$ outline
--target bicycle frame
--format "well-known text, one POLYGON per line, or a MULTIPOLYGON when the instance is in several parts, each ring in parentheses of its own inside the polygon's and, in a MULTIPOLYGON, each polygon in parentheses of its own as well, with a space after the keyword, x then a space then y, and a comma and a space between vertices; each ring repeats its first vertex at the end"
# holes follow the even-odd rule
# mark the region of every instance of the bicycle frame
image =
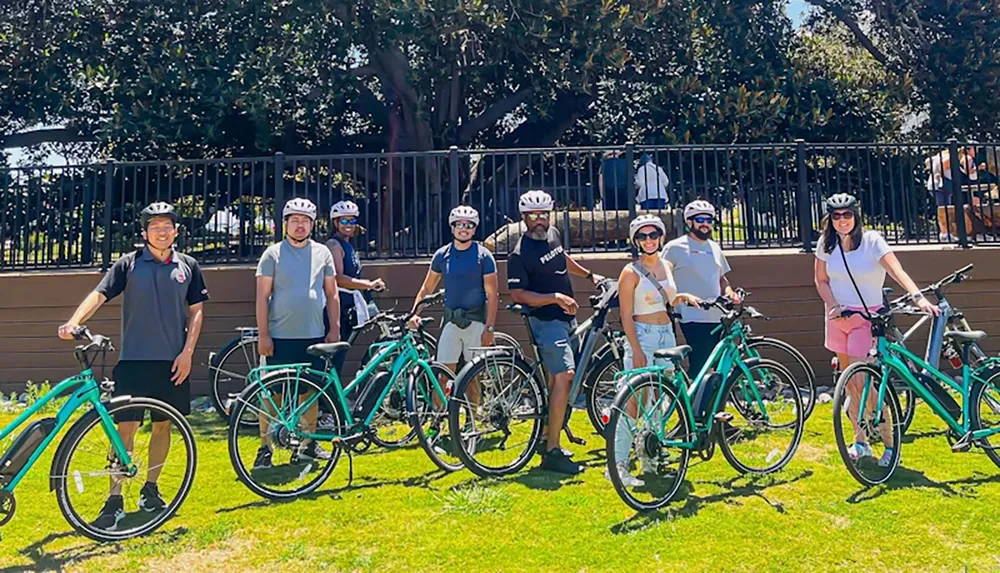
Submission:
MULTIPOLYGON (((401 339, 374 343, 371 348, 380 348, 375 356, 354 378, 347 386, 343 387, 335 370, 319 371, 311 368, 307 362, 291 365, 266 366, 255 369, 248 377, 252 383, 261 384, 261 373, 265 372, 294 369, 296 373, 294 386, 291 392, 282 392, 283 407, 290 393, 294 397, 298 396, 298 382, 303 373, 326 380, 321 392, 326 394, 332 385, 336 392, 336 397, 345 417, 345 427, 349 430, 358 426, 357 420, 353 416, 346 397, 352 390, 367 380, 392 353, 403 349, 393 361, 390 380, 381 393, 376 404, 381 404, 393 388, 398 378, 412 363, 423 369, 432 379, 436 380, 428 361, 422 357, 412 339, 412 333, 407 332, 401 339)), ((317 403, 320 398, 320 393, 314 393, 286 416, 279 414, 282 419, 276 420, 272 419, 271 423, 280 425, 293 432, 298 421, 310 407, 317 403)), ((300 436, 305 438, 325 441, 343 439, 354 434, 349 431, 346 435, 300 432, 300 436)), ((360 424, 368 428, 380 408, 376 406, 360 424)), ((272 394, 268 392, 265 397, 274 412, 284 412, 275 404, 272 394)), ((447 400, 446 395, 438 384, 434 384, 443 402, 447 400)))
MULTIPOLYGON (((886 387, 888 386, 890 370, 896 372, 909 387, 913 389, 950 428, 961 435, 969 434, 969 393, 973 378, 984 384, 988 383, 974 373, 965 362, 962 367, 962 381, 960 385, 950 378, 900 344, 888 341, 884 336, 879 336, 877 346, 881 364, 887 367, 882 368, 882 379, 878 388, 877 406, 880 410, 884 403, 886 387), (916 377, 906 363, 907 360, 921 368, 921 373, 960 391, 962 398, 962 423, 955 420, 947 410, 927 388, 923 382, 916 377)), ((862 395, 858 405, 858 419, 863 419, 862 409, 867 402, 870 385, 866 383, 862 390, 862 395)), ((1000 433, 1000 428, 985 430, 972 431, 972 439, 979 439, 1000 433)))
MULTIPOLYGON (((93 375, 92 369, 88 368, 73 376, 64 380, 38 401, 22 413, 0 432, 0 440, 4 439, 44 408, 49 403, 57 397, 67 393, 72 393, 65 404, 60 408, 56 416, 56 425, 37 447, 24 466, 3 489, 12 492, 17 485, 70 420, 71 416, 82 407, 89 404, 97 411, 102 427, 109 438, 113 449, 122 463, 131 473, 137 470, 119 435, 115 424, 101 400, 101 390, 93 375)), ((127 395, 116 399, 128 399, 127 395)))

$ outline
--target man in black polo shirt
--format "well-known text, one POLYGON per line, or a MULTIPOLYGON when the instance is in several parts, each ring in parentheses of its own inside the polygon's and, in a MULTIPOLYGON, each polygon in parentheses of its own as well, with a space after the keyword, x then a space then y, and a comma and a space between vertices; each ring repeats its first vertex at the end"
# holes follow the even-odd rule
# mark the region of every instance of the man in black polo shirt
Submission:
POLYGON ((549 226, 549 213, 553 207, 552 197, 542 191, 528 191, 519 199, 519 207, 526 229, 508 258, 508 285, 513 301, 533 308, 528 322, 538 345, 542 361, 549 375, 549 414, 541 468, 561 473, 579 474, 584 468, 572 461, 560 446, 560 439, 575 368, 574 354, 570 342, 570 336, 576 325, 575 316, 578 309, 569 274, 591 279, 595 284, 603 278, 583 268, 564 252, 558 230, 549 226))
MULTIPOLYGON (((192 364, 192 357, 202 326, 204 301, 209 297, 198 263, 191 257, 177 252, 172 248, 177 235, 177 216, 172 206, 161 201, 144 208, 140 218, 146 247, 122 256, 104 276, 97 287, 79 306, 71 319, 59 328, 59 337, 72 340, 74 332, 106 302, 123 293, 120 359, 114 370, 115 394, 155 398, 169 404, 185 415, 190 414, 190 387, 188 379, 192 364)), ((170 421, 153 418, 148 458, 147 481, 140 491, 138 505, 141 510, 149 512, 161 511, 166 505, 159 492, 157 482, 170 447, 170 421)), ((120 483, 112 483, 109 498, 94 525, 99 528, 113 531, 125 515, 120 483)), ((131 450, 142 419, 116 419, 119 433, 126 447, 131 450)))

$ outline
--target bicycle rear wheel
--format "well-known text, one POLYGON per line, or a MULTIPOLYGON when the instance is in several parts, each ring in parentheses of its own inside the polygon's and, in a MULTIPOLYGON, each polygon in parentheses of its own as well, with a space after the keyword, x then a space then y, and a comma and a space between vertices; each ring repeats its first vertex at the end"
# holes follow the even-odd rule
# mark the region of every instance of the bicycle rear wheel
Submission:
MULTIPOLYGON (((1000 367, 985 373, 981 377, 985 379, 987 383, 975 382, 970 393, 969 404, 970 430, 991 429, 1000 426, 1000 367)), ((1000 434, 979 440, 979 445, 994 464, 1000 467, 1000 434)))
MULTIPOLYGON (((54 459, 51 483, 56 495, 58 505, 67 522, 77 531, 91 539, 104 542, 118 541, 147 534, 159 528, 177 512, 189 493, 197 467, 197 453, 192 429, 182 414, 166 403, 148 398, 130 398, 103 403, 111 418, 136 425, 131 440, 122 438, 136 471, 130 471, 117 456, 112 445, 112 440, 96 410, 90 410, 71 427, 61 442, 54 459), (109 497, 109 486, 119 490, 123 506, 113 523, 99 523, 97 519, 109 497), (151 450, 154 440, 167 448, 162 460, 151 463, 151 450), (156 498, 144 484, 148 481, 156 483, 156 498)), ((123 424, 117 427, 120 436, 123 424)))
POLYGON ((804 411, 804 417, 807 421, 812 413, 816 400, 816 378, 814 370, 805 357, 792 345, 782 340, 768 337, 752 337, 748 344, 748 348, 754 349, 761 357, 775 360, 784 366, 793 377, 801 393, 804 411))
POLYGON ((801 391, 791 373, 777 361, 760 358, 745 362, 750 374, 749 380, 741 369, 737 369, 731 374, 724 393, 723 412, 732 416, 728 422, 713 422, 720 449, 730 465, 740 473, 767 474, 780 470, 791 460, 801 440, 805 418, 801 391))
POLYGON ((294 411, 314 394, 319 394, 318 405, 335 417, 331 429, 323 432, 332 435, 346 434, 345 418, 338 404, 324 391, 322 385, 306 376, 298 376, 294 370, 278 370, 265 376, 259 383, 248 387, 233 404, 227 439, 230 460, 239 480, 254 493, 263 497, 276 500, 291 499, 315 490, 328 478, 335 468, 342 452, 340 444, 327 444, 326 459, 306 454, 301 433, 305 428, 304 414, 298 417, 294 411), (252 427, 239 423, 245 418, 255 418, 263 422, 263 426, 252 427), (262 456, 265 434, 270 445, 266 456, 262 456))
POLYGON ((605 431, 605 419, 613 404, 618 391, 615 381, 615 377, 624 367, 622 359, 615 356, 613 352, 609 350, 599 354, 598 360, 590 367, 585 383, 586 406, 588 417, 597 434, 603 436, 605 431))
POLYGON ((464 465, 477 475, 483 477, 503 476, 519 471, 531 458, 541 438, 541 432, 546 413, 544 382, 540 383, 531 365, 511 351, 477 357, 459 372, 453 394, 448 403, 450 436, 460 436, 456 452, 464 465))
POLYGON ((655 510, 669 503, 682 485, 689 461, 691 448, 680 444, 694 442, 686 406, 669 380, 661 380, 654 372, 633 376, 617 395, 611 407, 607 433, 607 474, 621 499, 632 508, 639 511, 655 510))
POLYGON ((850 474, 863 486, 870 487, 889 481, 899 463, 902 440, 902 428, 900 407, 896 391, 885 391, 882 406, 878 405, 878 392, 882 377, 882 371, 869 363, 860 362, 851 365, 842 372, 836 388, 833 403, 834 430, 840 454, 850 474), (860 404, 862 391, 866 386, 868 390, 864 408, 860 404), (856 447, 859 439, 869 446, 856 447))
MULTIPOLYGON (((260 363, 257 336, 244 338, 238 337, 231 340, 216 354, 212 358, 209 365, 209 374, 210 396, 215 410, 218 415, 228 422, 230 410, 230 405, 241 392, 245 389, 247 378, 251 370, 258 367, 260 363)), ((256 426, 256 420, 251 423, 256 426)))

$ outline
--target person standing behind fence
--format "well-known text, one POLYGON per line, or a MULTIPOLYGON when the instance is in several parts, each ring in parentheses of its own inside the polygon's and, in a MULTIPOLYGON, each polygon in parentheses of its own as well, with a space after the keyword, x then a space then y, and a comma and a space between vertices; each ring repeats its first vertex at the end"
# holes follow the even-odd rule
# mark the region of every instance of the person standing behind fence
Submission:
MULTIPOLYGON (((108 271, 95 289, 79 306, 69 321, 58 329, 59 338, 71 340, 78 329, 106 302, 123 293, 120 359, 112 373, 115 383, 114 396, 128 395, 158 399, 171 405, 185 416, 190 414, 190 373, 193 355, 201 330, 203 319, 203 304, 209 297, 198 263, 194 258, 174 250, 178 219, 174 206, 163 202, 154 202, 141 211, 140 220, 145 247, 122 256, 108 271)), ((138 507, 147 512, 161 511, 167 506, 159 492, 157 483, 170 449, 170 422, 153 418, 147 466, 147 481, 139 492, 138 507)), ((112 479, 110 495, 93 526, 112 531, 125 516, 120 483, 112 479)), ((142 423, 142 419, 116 419, 119 434, 127 449, 132 450, 135 435, 142 423)))
MULTIPOLYGON (((825 304, 825 348, 837 354, 841 367, 845 369, 851 364, 865 360, 874 344, 870 322, 862 315, 842 316, 843 310, 877 312, 883 305, 882 289, 887 271, 909 293, 913 301, 925 312, 939 315, 939 309, 928 301, 902 267, 883 237, 876 231, 863 229, 860 217, 860 208, 857 199, 852 195, 841 193, 826 199, 827 214, 822 221, 822 234, 815 251, 814 278, 817 290, 825 304)), ((872 449, 865 439, 866 432, 858 425, 855 411, 848 408, 848 415, 854 428, 855 442, 849 449, 849 457, 856 460, 861 457, 872 456, 872 449)), ((894 445, 890 428, 883 423, 881 432, 886 448, 878 463, 884 467, 890 462, 894 445)), ((848 382, 846 391, 853 404, 859 404, 863 387, 862 376, 848 382)))
MULTIPOLYGON (((323 358, 310 356, 306 350, 313 344, 338 342, 340 338, 340 306, 335 277, 334 261, 328 249, 310 238, 317 215, 316 205, 304 198, 294 198, 285 203, 282 214, 286 230, 286 239, 265 249, 258 264, 256 274, 256 320, 259 333, 258 345, 260 355, 265 358, 268 366, 305 363, 321 372, 325 366, 323 358), (332 326, 324 337, 322 314, 324 308, 332 326)), ((254 469, 272 467, 271 435, 267 416, 262 412, 258 417, 262 443, 254 463, 254 469)), ((314 440, 304 439, 300 447, 292 454, 290 463, 295 464, 300 459, 329 459, 330 453, 322 449, 314 440)), ((319 408, 316 400, 303 416, 306 433, 315 433, 319 408)), ((308 399, 309 394, 305 392, 302 401, 308 399)), ((282 404, 279 396, 274 403, 282 404)))
POLYGON ((629 180, 629 172, 631 167, 622 156, 622 151, 606 151, 604 155, 599 170, 598 183, 600 194, 601 205, 604 210, 628 210, 628 194, 633 192, 629 180))
POLYGON ((666 209, 668 202, 668 191, 669 180, 663 169, 655 164, 648 154, 643 154, 639 161, 639 166, 635 178, 635 183, 638 190, 636 201, 640 208, 645 210, 654 209, 666 209))
MULTIPOLYGON (((359 255, 351 242, 358 229, 359 207, 354 201, 344 200, 333 205, 330 212, 331 226, 331 233, 326 245, 332 255, 336 273, 336 283, 343 295, 340 307, 340 339, 347 341, 354 327, 358 325, 356 308, 359 304, 364 305, 370 298, 369 291, 381 291, 386 287, 382 279, 366 280, 361 278, 362 266, 359 255), (355 297, 353 292, 345 292, 345 290, 363 292, 364 296, 355 297)), ((338 374, 341 375, 346 353, 340 353, 334 358, 333 365, 338 374)))
MULTIPOLYGON (((726 275, 731 269, 719 245, 711 239, 716 211, 713 205, 703 200, 697 200, 688 204, 683 211, 688 230, 686 235, 668 242, 662 256, 670 264, 678 291, 688 293, 702 300, 710 302, 715 300, 723 293, 737 304, 741 301, 730 285, 726 275)), ((693 379, 699 374, 715 347, 720 342, 722 333, 719 327, 722 312, 715 308, 706 310, 699 307, 683 306, 680 310, 680 326, 686 342, 692 348, 689 357, 689 375, 693 379)), ((701 394, 696 397, 695 406, 699 415, 707 410, 708 403, 715 391, 716 380, 711 379, 700 388, 701 394)))
POLYGON ((953 175, 950 150, 946 149, 925 159, 925 167, 930 173, 925 184, 927 190, 934 195, 937 212, 939 231, 939 239, 943 241, 951 241, 956 240, 950 233, 949 220, 958 224, 965 224, 965 214, 957 214, 953 208, 949 209, 953 202, 953 190, 957 184, 960 191, 965 181, 978 181, 978 172, 975 160, 976 150, 975 146, 959 147, 958 152, 962 181, 956 182, 952 180, 953 175))

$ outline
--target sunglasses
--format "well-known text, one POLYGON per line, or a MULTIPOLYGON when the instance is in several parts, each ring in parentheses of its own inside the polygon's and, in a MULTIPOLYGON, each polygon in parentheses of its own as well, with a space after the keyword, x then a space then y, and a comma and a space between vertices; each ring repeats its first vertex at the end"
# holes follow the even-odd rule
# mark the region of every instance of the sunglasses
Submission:
POLYGON ((854 219, 854 213, 851 211, 844 212, 833 212, 830 216, 832 220, 836 221, 841 219, 850 220, 854 219))
POLYGON ((472 230, 476 228, 476 224, 471 222, 457 222, 452 225, 454 229, 472 230))
POLYGON ((714 217, 702 216, 696 216, 691 219, 697 224, 712 224, 714 221, 714 217))
POLYGON ((547 220, 549 217, 549 212, 532 212, 530 213, 526 213, 525 216, 528 220, 535 221, 541 220, 543 219, 547 220))
POLYGON ((636 233, 635 238, 638 241, 644 241, 648 239, 653 240, 657 240, 664 235, 658 230, 653 231, 648 233, 636 233))
POLYGON ((358 221, 357 217, 345 218, 347 217, 338 219, 339 223, 342 225, 356 225, 358 221))

